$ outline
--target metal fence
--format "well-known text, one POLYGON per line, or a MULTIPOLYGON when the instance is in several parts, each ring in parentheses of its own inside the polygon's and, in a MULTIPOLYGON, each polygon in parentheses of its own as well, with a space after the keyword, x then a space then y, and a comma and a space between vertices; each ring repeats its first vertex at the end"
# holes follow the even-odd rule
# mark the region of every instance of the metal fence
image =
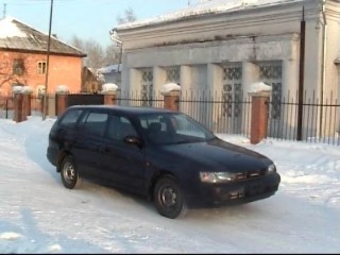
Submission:
MULTIPOLYGON (((280 101, 270 99, 267 103, 269 110, 267 138, 287 140, 297 140, 298 128, 301 127, 302 140, 308 142, 319 142, 336 145, 340 145, 340 139, 339 135, 340 129, 340 106, 336 97, 334 97, 332 92, 321 101, 314 92, 308 98, 306 93, 302 105, 303 113, 301 122, 301 126, 298 125, 298 110, 299 104, 297 94, 290 94, 288 91, 287 96, 281 96, 280 101)), ((182 93, 178 102, 180 111, 185 113, 192 117, 206 126, 215 133, 240 135, 250 137, 251 119, 251 98, 246 94, 240 93, 232 96, 221 93, 206 91, 191 91, 182 93)), ((116 104, 130 106, 148 106, 164 108, 164 97, 150 94, 146 97, 139 93, 133 93, 119 94, 116 100, 116 104)), ((14 106, 12 97, 7 98, 0 98, 0 117, 9 119, 13 118, 14 106)), ((31 107, 32 109, 32 115, 41 115, 41 111, 43 102, 43 98, 39 97, 32 97, 31 107)), ((49 112, 48 116, 55 116, 56 102, 56 95, 48 95, 49 112)), ((86 95, 86 99, 83 103, 78 95, 76 104, 87 104, 95 99, 98 101, 102 100, 101 95, 86 95)))
POLYGON ((164 100, 163 96, 158 96, 157 97, 155 93, 149 93, 148 95, 142 94, 139 92, 135 93, 134 92, 130 93, 119 93, 119 94, 117 98, 117 103, 118 105, 127 106, 146 106, 159 108, 163 108, 164 106, 164 100))

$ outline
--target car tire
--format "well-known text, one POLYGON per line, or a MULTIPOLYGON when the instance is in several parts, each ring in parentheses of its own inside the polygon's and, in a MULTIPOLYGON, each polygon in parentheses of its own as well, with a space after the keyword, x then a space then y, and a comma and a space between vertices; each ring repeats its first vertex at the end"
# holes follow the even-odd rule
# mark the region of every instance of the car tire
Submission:
POLYGON ((173 219, 180 217, 184 217, 187 212, 187 207, 183 193, 178 181, 174 177, 170 176, 166 176, 160 178, 157 182, 154 189, 154 194, 153 192, 155 206, 159 214, 163 216, 168 218, 173 219))
POLYGON ((65 188, 72 189, 78 188, 81 186, 82 180, 79 176, 79 174, 75 163, 73 158, 70 156, 66 156, 63 160, 60 166, 60 170, 61 178, 63 184, 65 188))

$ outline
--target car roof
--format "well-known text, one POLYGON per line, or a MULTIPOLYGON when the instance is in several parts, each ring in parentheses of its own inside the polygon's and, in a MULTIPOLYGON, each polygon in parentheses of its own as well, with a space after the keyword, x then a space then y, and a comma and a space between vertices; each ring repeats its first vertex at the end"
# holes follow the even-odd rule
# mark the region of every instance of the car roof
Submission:
POLYGON ((174 111, 171 111, 167 109, 154 107, 138 106, 129 106, 109 105, 74 105, 67 108, 72 109, 77 109, 96 110, 98 109, 110 112, 121 113, 126 114, 141 115, 155 113, 174 113, 174 111))

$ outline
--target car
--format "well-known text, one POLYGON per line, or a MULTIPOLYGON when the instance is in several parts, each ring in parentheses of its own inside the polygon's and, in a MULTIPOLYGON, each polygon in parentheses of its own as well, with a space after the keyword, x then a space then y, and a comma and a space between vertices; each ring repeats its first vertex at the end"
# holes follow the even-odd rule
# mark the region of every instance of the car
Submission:
POLYGON ((228 142, 219 138, 204 126, 187 115, 179 111, 166 110, 162 108, 108 105, 79 105, 69 107, 55 122, 51 128, 48 139, 47 158, 60 174, 63 185, 69 189, 79 188, 84 179, 91 180, 129 193, 138 195, 153 202, 159 214, 170 219, 174 219, 185 215, 188 209, 216 207, 248 203, 267 198, 275 194, 279 187, 280 181, 280 176, 273 161, 267 157, 249 149, 228 142))

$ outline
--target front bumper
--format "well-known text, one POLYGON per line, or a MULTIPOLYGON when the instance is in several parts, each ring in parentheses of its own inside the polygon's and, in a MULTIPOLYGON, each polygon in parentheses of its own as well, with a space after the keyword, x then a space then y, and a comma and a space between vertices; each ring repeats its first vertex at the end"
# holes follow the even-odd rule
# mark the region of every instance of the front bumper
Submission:
POLYGON ((235 205, 247 203, 267 198, 275 194, 278 189, 279 185, 281 179, 279 173, 273 173, 261 177, 232 183, 214 184, 209 184, 201 183, 195 192, 187 191, 186 199, 189 207, 191 208, 210 207, 212 206, 215 207, 227 205, 235 205))

